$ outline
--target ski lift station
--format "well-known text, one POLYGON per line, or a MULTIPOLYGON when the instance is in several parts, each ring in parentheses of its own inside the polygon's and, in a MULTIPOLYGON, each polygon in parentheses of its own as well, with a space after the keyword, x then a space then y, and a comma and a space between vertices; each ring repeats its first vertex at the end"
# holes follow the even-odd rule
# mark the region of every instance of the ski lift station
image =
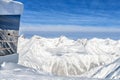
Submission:
POLYGON ((17 45, 18 43, 19 30, 20 22, 20 16, 22 12, 23 8, 23 4, 19 2, 15 1, 7 0, 0 0, 0 64, 2 64, 4 62, 13 62, 17 63, 18 61, 17 45))

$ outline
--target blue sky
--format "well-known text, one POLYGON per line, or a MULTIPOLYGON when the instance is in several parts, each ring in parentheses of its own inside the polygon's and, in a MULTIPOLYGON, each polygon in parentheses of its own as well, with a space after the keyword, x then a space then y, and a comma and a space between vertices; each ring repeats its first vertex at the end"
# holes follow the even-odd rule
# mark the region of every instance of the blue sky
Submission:
POLYGON ((24 3, 24 12, 21 19, 21 30, 46 31, 119 31, 120 33, 120 0, 17 0, 24 3))

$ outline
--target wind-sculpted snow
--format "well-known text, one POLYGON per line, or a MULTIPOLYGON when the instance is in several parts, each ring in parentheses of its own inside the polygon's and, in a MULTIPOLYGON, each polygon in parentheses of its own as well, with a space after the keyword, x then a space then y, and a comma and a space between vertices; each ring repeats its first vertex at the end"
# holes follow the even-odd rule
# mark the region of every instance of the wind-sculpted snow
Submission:
MULTIPOLYGON (((101 67, 103 67, 104 70, 105 65, 109 64, 114 61, 118 58, 120 57, 120 40, 116 41, 109 39, 96 39, 98 38, 90 39, 91 40, 84 39, 72 40, 62 36, 58 38, 45 38, 37 36, 34 36, 30 39, 25 39, 22 35, 19 39, 18 54, 19 52, 19 64, 39 70, 50 73, 55 75, 66 76, 78 76, 84 75, 86 77, 84 74, 86 74, 90 71, 93 70, 93 74, 95 73, 93 69, 98 68, 95 70, 97 70, 101 67)), ((91 76, 92 77, 97 78, 97 77, 102 78, 114 78, 116 77, 112 77, 106 76, 103 74, 104 76, 100 75, 103 73, 95 74, 93 77, 90 72, 91 76)), ((120 69, 119 67, 115 67, 119 70, 116 71, 120 73, 120 69)), ((90 76, 87 76, 87 77, 91 77, 90 76)), ((107 69, 110 70, 110 69, 111 68, 107 69)), ((103 70, 101 70, 101 71, 105 71, 103 70)), ((107 75, 107 73, 105 74, 107 75)), ((110 75, 112 75, 111 73, 110 75)), ((117 76, 119 76, 118 74, 117 76)))

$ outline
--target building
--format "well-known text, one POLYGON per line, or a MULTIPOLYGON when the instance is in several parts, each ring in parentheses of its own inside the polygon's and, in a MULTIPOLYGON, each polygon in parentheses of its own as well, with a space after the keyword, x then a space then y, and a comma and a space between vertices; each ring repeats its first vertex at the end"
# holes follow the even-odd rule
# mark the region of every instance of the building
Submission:
POLYGON ((21 16, 23 6, 22 3, 16 1, 6 0, 0 0, 0 64, 4 62, 16 62, 18 61, 17 46, 18 39, 19 35, 19 31, 20 19, 20 14, 21 16))

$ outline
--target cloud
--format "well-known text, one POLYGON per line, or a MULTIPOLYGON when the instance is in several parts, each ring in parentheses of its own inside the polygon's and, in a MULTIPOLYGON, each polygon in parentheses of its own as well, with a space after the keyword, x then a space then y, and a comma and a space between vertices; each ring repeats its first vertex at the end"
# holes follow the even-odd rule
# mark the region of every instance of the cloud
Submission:
POLYGON ((12 0, 3 0, 1 1, 10 2, 14 0, 12 0))
POLYGON ((34 11, 25 11, 24 15, 22 16, 21 20, 23 24, 28 24, 35 25, 33 24, 37 25, 35 24, 46 25, 58 25, 56 24, 65 25, 74 25, 89 26, 95 27, 100 26, 105 27, 114 26, 112 27, 117 26, 118 28, 120 24, 119 17, 117 12, 119 12, 118 10, 116 13, 108 12, 110 14, 105 13, 104 11, 96 13, 89 11, 84 11, 84 13, 76 14, 61 12, 55 11, 51 12, 45 11, 38 12, 34 11))
POLYGON ((85 26, 69 25, 34 25, 36 26, 28 25, 24 26, 26 25, 22 26, 21 25, 20 31, 59 31, 72 32, 77 32, 75 31, 84 32, 120 32, 120 28, 116 27, 99 27, 85 26))

